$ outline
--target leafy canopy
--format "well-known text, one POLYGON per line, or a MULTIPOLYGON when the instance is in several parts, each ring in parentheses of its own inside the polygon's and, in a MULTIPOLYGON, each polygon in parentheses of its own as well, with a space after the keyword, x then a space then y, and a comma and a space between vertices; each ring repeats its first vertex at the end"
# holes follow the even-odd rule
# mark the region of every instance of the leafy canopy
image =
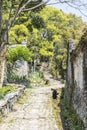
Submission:
POLYGON ((32 54, 30 50, 29 52, 29 49, 23 46, 17 46, 14 48, 9 48, 7 53, 7 57, 8 63, 13 63, 14 65, 15 61, 20 60, 24 60, 30 62, 31 60, 31 58, 33 54, 32 54))

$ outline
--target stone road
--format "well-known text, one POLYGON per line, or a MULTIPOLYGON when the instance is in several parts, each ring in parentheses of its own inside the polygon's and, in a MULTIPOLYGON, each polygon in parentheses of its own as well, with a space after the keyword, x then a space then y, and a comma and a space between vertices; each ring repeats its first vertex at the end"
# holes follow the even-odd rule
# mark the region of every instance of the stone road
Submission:
POLYGON ((16 105, 15 107, 16 111, 12 112, 7 115, 7 117, 4 117, 4 121, 0 124, 0 130, 59 130, 56 125, 55 119, 53 114, 52 111, 52 103, 51 88, 56 88, 61 87, 61 84, 59 82, 52 80, 50 81, 52 81, 50 85, 51 86, 40 88, 42 87, 30 89, 27 90, 28 92, 27 100, 25 104, 21 105, 16 105))

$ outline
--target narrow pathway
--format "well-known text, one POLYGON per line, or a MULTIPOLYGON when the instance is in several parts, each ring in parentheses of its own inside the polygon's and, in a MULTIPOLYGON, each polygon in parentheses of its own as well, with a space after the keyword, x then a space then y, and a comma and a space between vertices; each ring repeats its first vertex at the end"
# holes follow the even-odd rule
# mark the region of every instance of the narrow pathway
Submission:
POLYGON ((28 91, 28 95, 26 103, 22 105, 16 105, 15 107, 16 111, 12 112, 7 115, 7 117, 5 117, 3 122, 0 125, 0 130, 59 130, 56 125, 55 119, 53 114, 52 111, 52 103, 51 88, 55 88, 62 87, 62 86, 63 85, 58 82, 52 79, 51 78, 51 82, 50 86, 42 88, 42 87, 30 89, 26 90, 28 91))

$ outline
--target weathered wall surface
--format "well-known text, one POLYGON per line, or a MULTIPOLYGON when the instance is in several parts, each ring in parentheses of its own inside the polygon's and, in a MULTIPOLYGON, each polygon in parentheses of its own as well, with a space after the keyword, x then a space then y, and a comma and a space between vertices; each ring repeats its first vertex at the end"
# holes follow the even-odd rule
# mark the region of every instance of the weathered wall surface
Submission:
POLYGON ((69 104, 71 101, 71 96, 72 98, 71 94, 72 96, 73 83, 73 79, 72 75, 73 77, 72 72, 72 68, 71 57, 71 53, 73 49, 73 39, 70 39, 69 42, 67 49, 67 68, 66 81, 66 87, 67 85, 66 90, 66 97, 69 104))
POLYGON ((14 73, 20 77, 24 77, 23 76, 27 78, 28 78, 28 75, 29 69, 27 61, 21 60, 23 61, 16 61, 15 65, 16 63, 16 68, 14 72, 16 72, 14 73))
POLYGON ((85 84, 84 75, 84 62, 83 58, 84 60, 84 56, 83 52, 80 52, 76 58, 74 62, 74 85, 73 96, 72 101, 73 99, 73 104, 74 108, 82 120, 84 124, 85 128, 87 128, 87 95, 84 94, 87 94, 86 89, 85 91, 85 86, 84 82, 85 84))
POLYGON ((68 98, 68 99, 72 99, 71 100, 67 100, 73 104, 73 106, 80 118, 83 122, 85 129, 86 130, 87 130, 87 31, 82 37, 76 49, 74 51, 72 47, 72 51, 70 51, 69 52, 70 48, 68 48, 69 50, 68 49, 67 70, 67 85, 66 89, 67 93, 66 94, 68 98))

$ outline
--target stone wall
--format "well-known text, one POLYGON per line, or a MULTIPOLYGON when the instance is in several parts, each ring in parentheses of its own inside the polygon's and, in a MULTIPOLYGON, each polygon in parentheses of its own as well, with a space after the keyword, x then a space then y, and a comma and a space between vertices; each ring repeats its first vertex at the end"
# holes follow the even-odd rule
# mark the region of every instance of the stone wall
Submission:
POLYGON ((27 61, 22 60, 22 61, 17 60, 15 64, 16 67, 14 71, 16 75, 20 76, 18 77, 23 77, 23 76, 27 78, 28 80, 29 67, 27 61))
MULTIPOLYGON (((18 100, 23 94, 25 90, 25 86, 23 85, 19 85, 15 84, 15 85, 17 88, 14 92, 8 93, 5 97, 4 95, 3 99, 0 100, 0 113, 3 117, 4 116, 8 113, 14 110, 14 106, 15 104, 18 100)), ((10 83, 10 85, 11 85, 11 84, 10 83)), ((13 87, 13 84, 12 85, 13 87)))
POLYGON ((72 104, 73 104, 73 106, 80 118, 83 122, 85 130, 87 130, 87 32, 85 32, 85 33, 82 37, 78 45, 75 50, 73 47, 71 49, 70 46, 71 42, 69 40, 68 50, 67 67, 67 78, 66 89, 66 93, 67 101, 72 104))

